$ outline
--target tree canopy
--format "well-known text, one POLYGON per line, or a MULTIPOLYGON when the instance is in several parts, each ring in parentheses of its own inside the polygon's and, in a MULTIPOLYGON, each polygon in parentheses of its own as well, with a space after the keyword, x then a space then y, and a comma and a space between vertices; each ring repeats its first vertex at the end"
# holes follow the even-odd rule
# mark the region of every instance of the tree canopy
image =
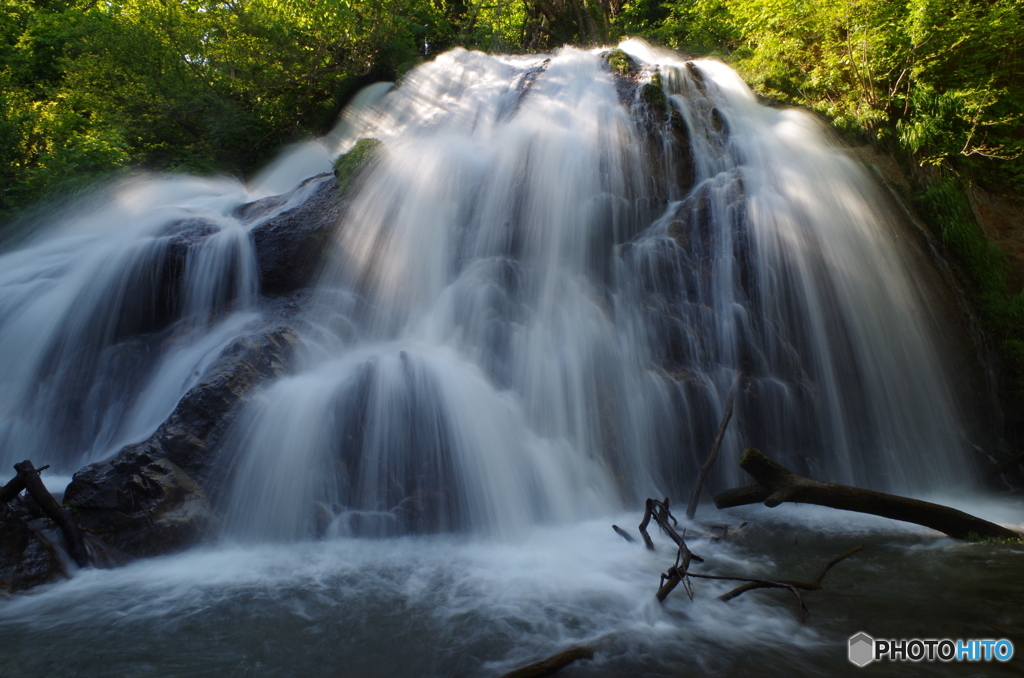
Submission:
POLYGON ((128 168, 248 173, 284 142, 326 131, 349 96, 364 83, 396 77, 425 58, 456 45, 492 51, 539 51, 570 43, 586 45, 610 44, 626 36, 640 36, 696 56, 714 54, 735 66, 761 95, 786 103, 808 106, 827 116, 838 129, 907 154, 919 163, 943 164, 1004 191, 1024 193, 1024 61, 1022 0, 628 0, 519 0, 510 3, 469 0, 0 0, 0 216, 33 202, 50 189, 128 168))

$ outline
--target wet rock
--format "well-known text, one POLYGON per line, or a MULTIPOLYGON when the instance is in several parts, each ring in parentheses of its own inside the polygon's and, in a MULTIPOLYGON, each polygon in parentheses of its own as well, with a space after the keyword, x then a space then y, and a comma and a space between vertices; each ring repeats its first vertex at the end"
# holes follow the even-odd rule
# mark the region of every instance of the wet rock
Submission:
POLYGON ((175 551, 213 536, 218 520, 207 494, 213 451, 231 422, 237 406, 250 398, 255 388, 264 381, 281 375, 287 370, 298 334, 290 327, 278 327, 235 341, 209 370, 203 381, 184 396, 172 414, 147 441, 127 446, 111 460, 90 465, 76 473, 64 496, 65 503, 71 507, 81 528, 127 556, 144 557, 175 551))
POLYGON ((550 64, 550 58, 544 60, 534 67, 527 70, 515 84, 515 97, 508 101, 502 106, 501 119, 505 120, 520 109, 533 85, 539 76, 546 71, 550 64))
POLYGON ((604 57, 612 72, 617 94, 621 103, 626 106, 631 106, 636 99, 642 81, 649 70, 642 67, 631 57, 620 50, 613 50, 604 57), (612 54, 620 51, 625 57, 625 61, 612 54))
POLYGON ((686 61, 686 69, 691 78, 698 90, 702 93, 706 93, 706 85, 703 74, 699 67, 692 61, 686 61))
MULTIPOLYGON (((321 175, 311 180, 320 182, 308 198, 293 208, 272 216, 253 228, 252 233, 259 263, 261 290, 263 294, 278 295, 286 294, 311 284, 326 258, 333 232, 347 206, 332 175, 321 175)), ((281 206, 282 197, 276 196, 240 208, 239 215, 244 219, 254 219, 281 206)))
POLYGON ((0 507, 0 595, 21 591, 62 578, 65 574, 63 561, 57 549, 38 528, 38 523, 46 519, 36 515, 24 499, 20 497, 0 507))
POLYGON ((660 71, 638 68, 627 71, 624 76, 613 71, 620 97, 624 104, 630 107, 640 135, 641 147, 653 171, 655 185, 650 188, 654 194, 672 200, 677 200, 688 194, 695 184, 696 172, 690 131, 682 115, 671 105, 663 87, 664 82, 660 71), (641 82, 649 76, 649 82, 641 82))
POLYGON ((659 72, 655 72, 650 82, 643 85, 640 90, 640 100, 651 109, 651 113, 660 117, 669 110, 668 102, 663 87, 662 79, 659 72))
POLYGON ((675 181, 680 193, 684 195, 690 191, 696 182, 696 167, 693 155, 689 129, 678 110, 671 113, 669 125, 670 135, 669 152, 671 156, 668 161, 671 167, 675 167, 675 181))

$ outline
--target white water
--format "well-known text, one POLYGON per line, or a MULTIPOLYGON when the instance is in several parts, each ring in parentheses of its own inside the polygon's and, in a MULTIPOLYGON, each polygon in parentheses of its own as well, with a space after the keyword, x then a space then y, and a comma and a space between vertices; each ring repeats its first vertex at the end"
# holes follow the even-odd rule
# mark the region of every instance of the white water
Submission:
MULTIPOLYGON (((621 104, 613 79, 596 54, 567 48, 551 59, 502 58, 456 50, 419 68, 377 104, 377 116, 361 133, 383 140, 386 151, 362 183, 339 229, 336 261, 320 286, 344 291, 341 311, 361 330, 357 339, 269 388, 243 416, 229 449, 239 456, 239 470, 227 511, 227 532, 238 539, 296 539, 333 518, 336 533, 374 534, 463 528, 504 535, 540 522, 572 521, 649 496, 680 496, 708 448, 730 384, 741 369, 747 372, 716 483, 742 481, 733 461, 743 445, 757 445, 796 469, 821 477, 899 491, 920 491, 961 482, 966 475, 965 437, 915 270, 879 195, 861 168, 825 140, 820 126, 804 113, 762 108, 734 72, 717 62, 698 61, 705 92, 674 56, 656 54, 640 42, 623 46, 661 70, 693 143, 696 185, 680 187, 651 152, 637 114, 621 104)), ((655 143, 670 144, 670 127, 657 116, 655 143)))
POLYGON ((123 443, 151 434, 193 382, 194 372, 209 360, 202 354, 223 346, 225 330, 217 320, 233 308, 241 310, 251 305, 257 291, 252 244, 245 231, 225 213, 244 193, 236 183, 193 179, 154 180, 145 178, 109 190, 106 203, 95 200, 75 207, 19 249, 0 255, 0 381, 5 396, 0 401, 0 466, 7 468, 23 458, 43 460, 64 472, 75 471, 87 462, 110 455, 123 443), (194 233, 215 233, 176 261, 167 253, 178 241, 194 233), (174 344, 156 342, 152 333, 175 321, 174 344))
MULTIPOLYGON (((693 147, 694 185, 679 185, 672 163, 683 161, 668 121, 645 127, 643 105, 622 101, 598 54, 567 48, 549 57, 496 57, 456 50, 416 69, 395 90, 374 89, 333 137, 298 147, 247 187, 227 180, 147 179, 114 188, 111 202, 82 207, 0 258, 0 467, 27 457, 65 474, 150 434, 231 340, 260 322, 251 227, 232 216, 240 204, 293 186, 362 136, 380 138, 386 150, 359 184, 331 250, 336 255, 307 314, 305 350, 294 374, 267 385, 239 416, 221 453, 234 470, 222 499, 226 539, 220 547, 142 563, 111 572, 91 571, 0 608, 0 628, 9 634, 59 628, 78 651, 124 675, 286 674, 284 667, 322 673, 341 661, 356 675, 496 673, 579 642, 597 642, 603 672, 756 672, 780 653, 810 656, 796 673, 835 668, 831 652, 864 620, 842 604, 825 609, 847 617, 823 628, 801 627, 779 599, 753 597, 727 607, 711 600, 725 585, 706 583, 694 605, 680 596, 664 609, 650 602, 667 555, 628 546, 607 528, 610 521, 631 524, 644 496, 684 498, 711 442, 730 384, 742 370, 743 384, 712 487, 745 482, 735 463, 741 448, 752 444, 808 476, 914 493, 961 493, 969 477, 969 435, 942 364, 943 350, 912 255, 870 178, 805 113, 762 108, 735 73, 717 62, 697 61, 703 89, 678 58, 630 41, 622 47, 660 73, 693 147), (186 251, 173 303, 156 298, 165 248, 197 221, 217 235, 186 251), (320 316, 327 299, 350 331, 335 337, 320 316), (113 659, 101 648, 125 641, 143 648, 138 657, 113 659), (355 538, 425 532, 455 533, 369 541, 355 538)), ((709 571, 749 574, 834 556, 865 534, 884 552, 910 559, 928 534, 869 521, 846 525, 832 513, 768 518, 753 510, 730 513, 764 522, 748 543, 690 545, 715 556, 709 571), (814 527, 821 546, 763 553, 814 527)), ((9 645, 8 658, 27 675, 48 673, 55 665, 9 645)), ((955 569, 967 553, 940 541, 942 567, 955 569)), ((1019 506, 980 512, 982 516, 1019 524, 1019 506)), ((869 559, 853 582, 867 590, 881 565, 869 559)), ((934 586, 918 592, 914 606, 937 600, 934 586)))
MULTIPOLYGON (((537 528, 522 537, 497 540, 448 535, 371 540, 346 538, 293 544, 220 547, 141 561, 117 570, 88 570, 69 581, 0 602, 0 659, 8 676, 396 676, 495 676, 581 643, 595 647, 595 659, 563 670, 567 676, 666 676, 861 675, 846 660, 847 637, 863 630, 876 637, 1021 637, 1019 546, 956 543, 914 526, 807 506, 772 509, 752 507, 713 514, 713 522, 750 523, 725 542, 712 543, 690 531, 689 546, 707 560, 693 571, 710 574, 812 579, 824 562, 860 543, 866 548, 829 571, 823 590, 804 594, 811 616, 801 625, 789 593, 753 591, 725 604, 714 600, 734 583, 694 579, 695 599, 691 603, 679 588, 662 606, 654 598, 659 576, 673 559, 669 540, 652 532, 659 551, 647 552, 640 543, 627 544, 608 528, 611 520, 629 528, 639 517, 636 512, 568 525, 537 528), (53 638, 60 638, 62 652, 53 651, 53 638)), ((912 669, 931 675, 1019 675, 1015 660, 1006 664, 917 664, 912 669)), ((994 519, 1011 509, 1020 525, 1021 505, 994 507, 976 504, 957 506, 994 519)), ((906 665, 870 667, 882 675, 906 675, 906 665)))

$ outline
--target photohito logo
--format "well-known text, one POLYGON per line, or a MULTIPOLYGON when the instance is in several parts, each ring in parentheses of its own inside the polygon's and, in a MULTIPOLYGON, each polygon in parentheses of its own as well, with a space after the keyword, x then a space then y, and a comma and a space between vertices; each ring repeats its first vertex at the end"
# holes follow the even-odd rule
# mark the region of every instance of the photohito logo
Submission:
POLYGON ((863 667, 872 661, 874 657, 874 639, 863 632, 860 632, 849 639, 849 660, 858 666, 863 667))
POLYGON ((875 639, 862 631, 849 638, 848 655, 850 662, 862 668, 873 661, 949 661, 1007 661, 1012 658, 1014 650, 1012 642, 1005 639, 974 639, 970 640, 956 639, 875 639))

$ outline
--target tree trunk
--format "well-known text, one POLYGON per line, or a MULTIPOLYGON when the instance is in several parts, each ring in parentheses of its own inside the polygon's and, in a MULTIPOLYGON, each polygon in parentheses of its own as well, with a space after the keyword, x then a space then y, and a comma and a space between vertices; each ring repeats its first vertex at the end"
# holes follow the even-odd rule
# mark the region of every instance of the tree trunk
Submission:
POLYGON ((729 490, 715 496, 716 507, 720 509, 761 502, 771 508, 784 502, 809 503, 844 510, 871 514, 921 525, 946 534, 954 538, 965 540, 991 538, 1021 541, 1022 535, 1015 531, 945 506, 870 490, 812 480, 801 476, 778 464, 756 449, 748 448, 743 455, 739 465, 758 481, 754 484, 729 490))
POLYGON ((41 481, 39 474, 42 469, 35 469, 32 463, 27 460, 14 465, 17 475, 0 490, 0 501, 5 503, 13 499, 24 489, 29 493, 47 516, 61 529, 71 557, 79 567, 86 567, 90 561, 81 531, 70 512, 59 505, 41 481))

